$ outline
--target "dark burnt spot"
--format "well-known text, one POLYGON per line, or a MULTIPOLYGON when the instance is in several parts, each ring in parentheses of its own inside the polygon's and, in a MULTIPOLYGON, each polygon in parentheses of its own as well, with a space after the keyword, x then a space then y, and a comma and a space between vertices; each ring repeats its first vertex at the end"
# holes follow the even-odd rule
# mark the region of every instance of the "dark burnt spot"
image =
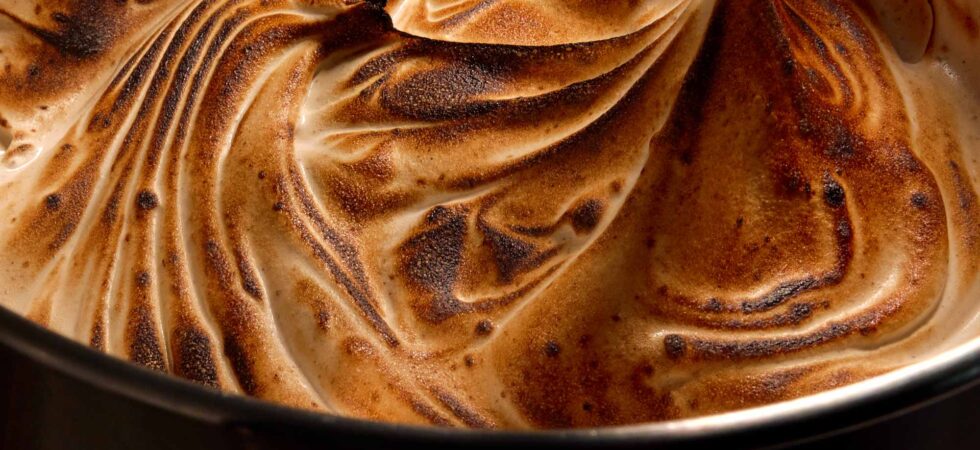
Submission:
POLYGON ((273 206, 273 211, 280 212, 286 209, 286 207, 285 203, 281 202, 276 202, 273 206))
POLYGON ((136 276, 136 281, 137 287, 142 288, 146 288, 150 286, 152 279, 150 274, 146 271, 139 271, 136 276))
POLYGON ((779 185, 783 194, 789 196, 794 196, 803 195, 809 198, 811 188, 804 174, 797 167, 786 167, 776 175, 781 183, 779 185))
POLYGON ((836 230, 839 241, 843 243, 845 242, 849 242, 852 236, 852 231, 850 223, 846 218, 843 218, 838 221, 837 229, 836 230))
POLYGON ((650 363, 646 363, 636 367, 635 372, 639 376, 648 378, 653 376, 655 372, 654 368, 650 363))
POLYGON ((101 220, 104 225, 110 225, 114 223, 118 217, 119 208, 121 199, 121 190, 117 189, 110 195, 102 214, 101 220))
POLYGON ((38 65, 34 64, 30 64, 27 68, 27 75, 28 81, 35 81, 40 77, 41 73, 41 69, 38 65))
POLYGON ((71 21, 70 17, 65 14, 61 12, 52 12, 51 17, 54 21, 59 23, 60 24, 66 24, 70 22, 71 21))
POLYGON ((797 123, 797 130, 800 135, 804 137, 812 137, 815 131, 815 127, 808 118, 804 116, 799 119, 797 123))
POLYGON ((955 161, 949 160, 948 165, 952 172, 953 180, 956 190, 960 208, 964 211, 968 211, 972 209, 977 200, 976 194, 972 188, 969 180, 969 176, 962 171, 958 164, 955 161))
POLYGON ((451 394, 440 389, 433 389, 432 392, 438 401, 452 412, 452 414, 469 427, 484 429, 493 427, 494 425, 490 420, 473 410, 451 394))
POLYGON ((433 425, 441 427, 449 427, 453 425, 449 420, 438 412, 432 407, 420 401, 412 399, 410 404, 414 412, 415 412, 427 420, 433 425))
POLYGON ((262 290, 258 282, 250 271, 248 272, 242 272, 242 277, 241 286, 244 291, 251 297, 257 299, 262 299, 262 290))
POLYGON ((473 367, 475 364, 475 358, 471 355, 468 354, 464 356, 464 365, 467 367, 473 367))
POLYGON ((331 314, 325 310, 321 310, 316 313, 316 323, 318 327, 321 331, 325 331, 329 330, 330 326, 331 318, 331 314))
POLYGON ((467 226, 465 214, 451 212, 447 209, 436 208, 431 211, 426 221, 437 226, 422 232, 412 237, 402 246, 403 270, 410 280, 423 290, 449 298, 456 282, 462 261, 462 253, 467 226))
POLYGON ((482 225, 481 230, 484 234, 494 256, 498 272, 504 281, 511 281, 518 274, 535 265, 537 253, 533 244, 507 234, 487 225, 482 225))
POLYGON ((687 346, 687 342, 682 336, 675 334, 669 334, 664 337, 664 346, 667 356, 672 359, 677 359, 683 357, 686 352, 687 346))
POLYGON ((917 192, 912 195, 911 200, 911 204, 916 208, 920 209, 924 209, 928 204, 928 198, 925 193, 917 192))
POLYGON ((922 164, 918 160, 911 149, 907 145, 899 144, 897 153, 894 157, 895 162, 898 167, 913 173, 921 172, 923 168, 922 164))
POLYGON ((219 388, 217 369, 214 359, 212 344, 207 335, 196 327, 183 325, 179 325, 174 331, 173 344, 173 350, 174 374, 194 382, 213 388, 219 388))
POLYGON ((828 206, 835 208, 843 206, 845 199, 845 192, 842 186, 835 180, 827 176, 824 181, 824 199, 828 206))
POLYGON ((741 308, 744 313, 753 313, 771 310, 788 300, 806 291, 819 287, 820 283, 815 277, 808 277, 800 280, 791 281, 782 283, 773 290, 757 300, 745 301, 742 303, 741 308))
POLYGON ((594 407, 591 403, 587 402, 585 402, 582 404, 582 408, 585 412, 589 413, 593 411, 594 407))
POLYGON ((679 153, 679 159, 682 164, 686 166, 693 164, 694 158, 694 151, 691 148, 685 149, 679 153))
POLYGON ((259 384, 254 375, 254 362, 252 358, 240 343, 237 337, 230 335, 225 337, 223 346, 225 355, 230 363, 233 371, 243 391, 248 394, 253 396, 257 394, 259 389, 259 384))
POLYGON ((264 180, 267 176, 267 173, 264 171, 259 171, 258 173, 258 177, 260 180, 264 180))
POLYGON ((801 322, 807 318, 811 316, 813 308, 811 304, 807 303, 799 303, 793 305, 790 310, 790 319, 793 324, 801 322))
POLYGON ((49 249, 53 250, 57 250, 70 238, 77 226, 77 222, 68 222, 63 225, 56 234, 53 240, 49 245, 49 249))
MULTIPOLYGON (((980 39, 980 29, 974 16, 970 10, 968 2, 944 2, 952 19, 959 22, 963 29, 971 40, 980 39)), ((949 50, 944 46, 944 52, 949 50)))
POLYGON ((423 307, 421 311, 421 316, 431 323, 440 323, 462 313, 470 311, 469 307, 450 294, 440 294, 435 295, 428 304, 423 307))
POLYGON ((381 92, 380 101, 384 108, 406 118, 425 121, 454 120, 478 116, 492 112, 501 105, 496 102, 479 100, 475 97, 482 93, 491 91, 498 85, 490 67, 471 64, 450 64, 441 68, 419 73, 381 92))
POLYGON ((366 358, 374 356, 376 352, 375 348, 370 343, 364 339, 359 337, 349 337, 344 340, 344 350, 347 355, 358 358, 366 358))
POLYGON ((789 307, 788 311, 762 318, 753 320, 717 319, 701 318, 697 318, 696 322, 715 329, 738 330, 757 330, 770 329, 798 325, 812 316, 813 305, 809 303, 796 303, 789 307))
POLYGON ((745 341, 727 341, 695 340, 690 343, 695 359, 710 360, 736 360, 758 358, 801 351, 810 348, 841 338, 856 332, 865 327, 874 326, 870 321, 877 320, 870 316, 864 316, 845 322, 831 324, 815 332, 801 336, 785 338, 760 339, 745 341), (856 324, 860 322, 869 322, 861 325, 856 324))
POLYGON ((53 211, 57 211, 60 207, 62 203, 62 199, 61 195, 57 193, 53 193, 45 197, 45 205, 48 210, 53 211))
POLYGON ((826 151, 829 156, 838 160, 846 159, 854 155, 855 151, 861 140, 849 129, 844 125, 837 125, 832 128, 829 146, 826 151))
POLYGON ((759 386, 762 388, 764 395, 775 396, 782 396, 784 391, 794 382, 800 379, 806 373, 807 369, 790 369, 792 370, 781 371, 773 373, 767 374, 759 381, 759 386))
POLYGON ((434 224, 446 221, 446 220, 450 219, 451 215, 449 208, 440 205, 435 207, 430 210, 426 216, 426 221, 431 224, 434 224))
POLYGON ((559 344, 553 341, 547 341, 544 347, 544 354, 550 358, 554 358, 560 355, 561 351, 561 348, 559 344))
POLYGON ((590 199, 580 205, 571 212, 571 223, 575 230, 580 233, 592 231, 598 224, 604 209, 603 203, 596 199, 590 199))
POLYGON ((209 260, 214 260, 220 257, 220 249, 216 241, 212 239, 207 239, 205 243, 205 252, 209 260))
POLYGON ((384 53, 373 58, 362 65, 347 82, 346 87, 352 89, 368 81, 373 78, 378 78, 375 82, 361 91, 361 95, 367 97, 373 96, 377 91, 390 77, 386 72, 389 72, 393 66, 402 60, 406 55, 406 51, 403 49, 393 51, 384 53))
POLYGON ((963 21, 964 27, 967 31, 969 35, 975 39, 980 38, 980 26, 978 26, 977 22, 971 15, 967 14, 963 16, 963 21))
POLYGON ((483 336, 489 335, 493 331, 494 327, 493 323, 489 319, 479 320, 475 328, 475 331, 478 335, 483 336))
POLYGON ((719 299, 715 298, 711 298, 704 305, 703 309, 709 312, 718 313, 723 311, 723 305, 719 299))
POLYGON ((90 347, 97 350, 104 351, 105 349, 105 337, 106 332, 101 319, 96 319, 92 328, 89 343, 90 347))
POLYGON ((72 154, 76 149, 72 144, 66 143, 61 146, 57 154, 57 158, 64 158, 72 154))
POLYGON ((150 311, 145 305, 137 305, 131 312, 129 323, 127 327, 126 338, 129 349, 129 360, 148 368, 159 371, 166 371, 166 366, 160 343, 150 311))
POLYGON ((55 48, 61 53, 72 57, 81 58, 93 56, 105 50, 111 45, 118 26, 116 18, 119 14, 105 11, 106 5, 96 0, 82 0, 71 6, 76 10, 68 13, 60 12, 53 12, 50 17, 56 26, 52 29, 43 28, 22 21, 11 15, 7 16, 55 48))
POLYGON ((786 54, 782 59, 780 65, 782 72, 784 76, 789 77, 793 76, 796 72, 797 62, 795 58, 792 54, 786 54))
POLYGON ((144 211, 149 211, 155 209, 159 205, 159 201, 157 195, 149 190, 143 190, 138 193, 136 203, 139 208, 144 211))
POLYGON ((262 300, 264 296, 262 287, 246 249, 240 243, 236 243, 234 249, 234 255, 241 281, 241 287, 250 297, 256 300, 262 300))

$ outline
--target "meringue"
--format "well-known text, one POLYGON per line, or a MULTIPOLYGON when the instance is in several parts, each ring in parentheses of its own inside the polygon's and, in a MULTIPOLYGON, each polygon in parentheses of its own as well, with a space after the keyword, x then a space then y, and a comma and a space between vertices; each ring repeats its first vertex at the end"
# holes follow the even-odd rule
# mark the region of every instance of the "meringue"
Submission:
POLYGON ((0 304, 55 332, 101 351, 214 388, 305 409, 383 421, 477 428, 572 428, 663 421, 730 411, 790 399, 856 382, 936 355, 980 336, 980 207, 977 195, 980 143, 980 1, 708 0, 390 0, 190 0, 158 2, 7 0, 0 13, 0 304))

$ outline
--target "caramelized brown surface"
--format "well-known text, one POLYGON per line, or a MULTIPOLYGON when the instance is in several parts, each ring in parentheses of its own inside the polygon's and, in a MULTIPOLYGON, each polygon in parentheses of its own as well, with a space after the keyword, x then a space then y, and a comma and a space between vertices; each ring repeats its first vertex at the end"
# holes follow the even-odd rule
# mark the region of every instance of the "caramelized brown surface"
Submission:
POLYGON ((966 1, 722 0, 578 0, 224 1, 6 0, 0 12, 0 302, 32 320, 109 353, 213 387, 303 408, 389 421, 475 427, 583 427, 676 419, 761 405, 841 386, 920 360, 977 337, 980 212, 976 193, 980 131, 979 3, 966 1))

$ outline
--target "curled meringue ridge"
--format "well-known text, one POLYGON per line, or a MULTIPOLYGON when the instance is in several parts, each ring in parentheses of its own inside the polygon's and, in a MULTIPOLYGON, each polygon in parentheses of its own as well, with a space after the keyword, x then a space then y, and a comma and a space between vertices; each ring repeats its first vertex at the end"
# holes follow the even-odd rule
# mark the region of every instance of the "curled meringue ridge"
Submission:
POLYGON ((548 428, 602 426, 693 417, 785 400, 855 382, 929 357, 980 336, 980 212, 977 195, 980 143, 980 3, 973 1, 720 0, 452 0, 253 0, 149 2, 10 0, 0 9, 0 303, 47 328, 110 354, 215 388, 302 408, 385 421, 483 428, 548 428))

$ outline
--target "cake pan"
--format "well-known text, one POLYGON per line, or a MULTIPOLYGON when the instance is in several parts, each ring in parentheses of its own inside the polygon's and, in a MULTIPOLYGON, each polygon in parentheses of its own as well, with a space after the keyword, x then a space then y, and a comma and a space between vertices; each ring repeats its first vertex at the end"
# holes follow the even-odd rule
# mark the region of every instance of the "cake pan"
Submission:
POLYGON ((974 433, 980 419, 980 338, 928 360, 866 381, 795 400, 713 416, 667 422, 608 428, 542 431, 482 431, 397 425, 302 411, 210 389, 115 359, 55 334, 7 310, 0 307, 0 448, 6 449, 378 449, 464 449, 709 448, 821 448, 976 448, 974 433))

